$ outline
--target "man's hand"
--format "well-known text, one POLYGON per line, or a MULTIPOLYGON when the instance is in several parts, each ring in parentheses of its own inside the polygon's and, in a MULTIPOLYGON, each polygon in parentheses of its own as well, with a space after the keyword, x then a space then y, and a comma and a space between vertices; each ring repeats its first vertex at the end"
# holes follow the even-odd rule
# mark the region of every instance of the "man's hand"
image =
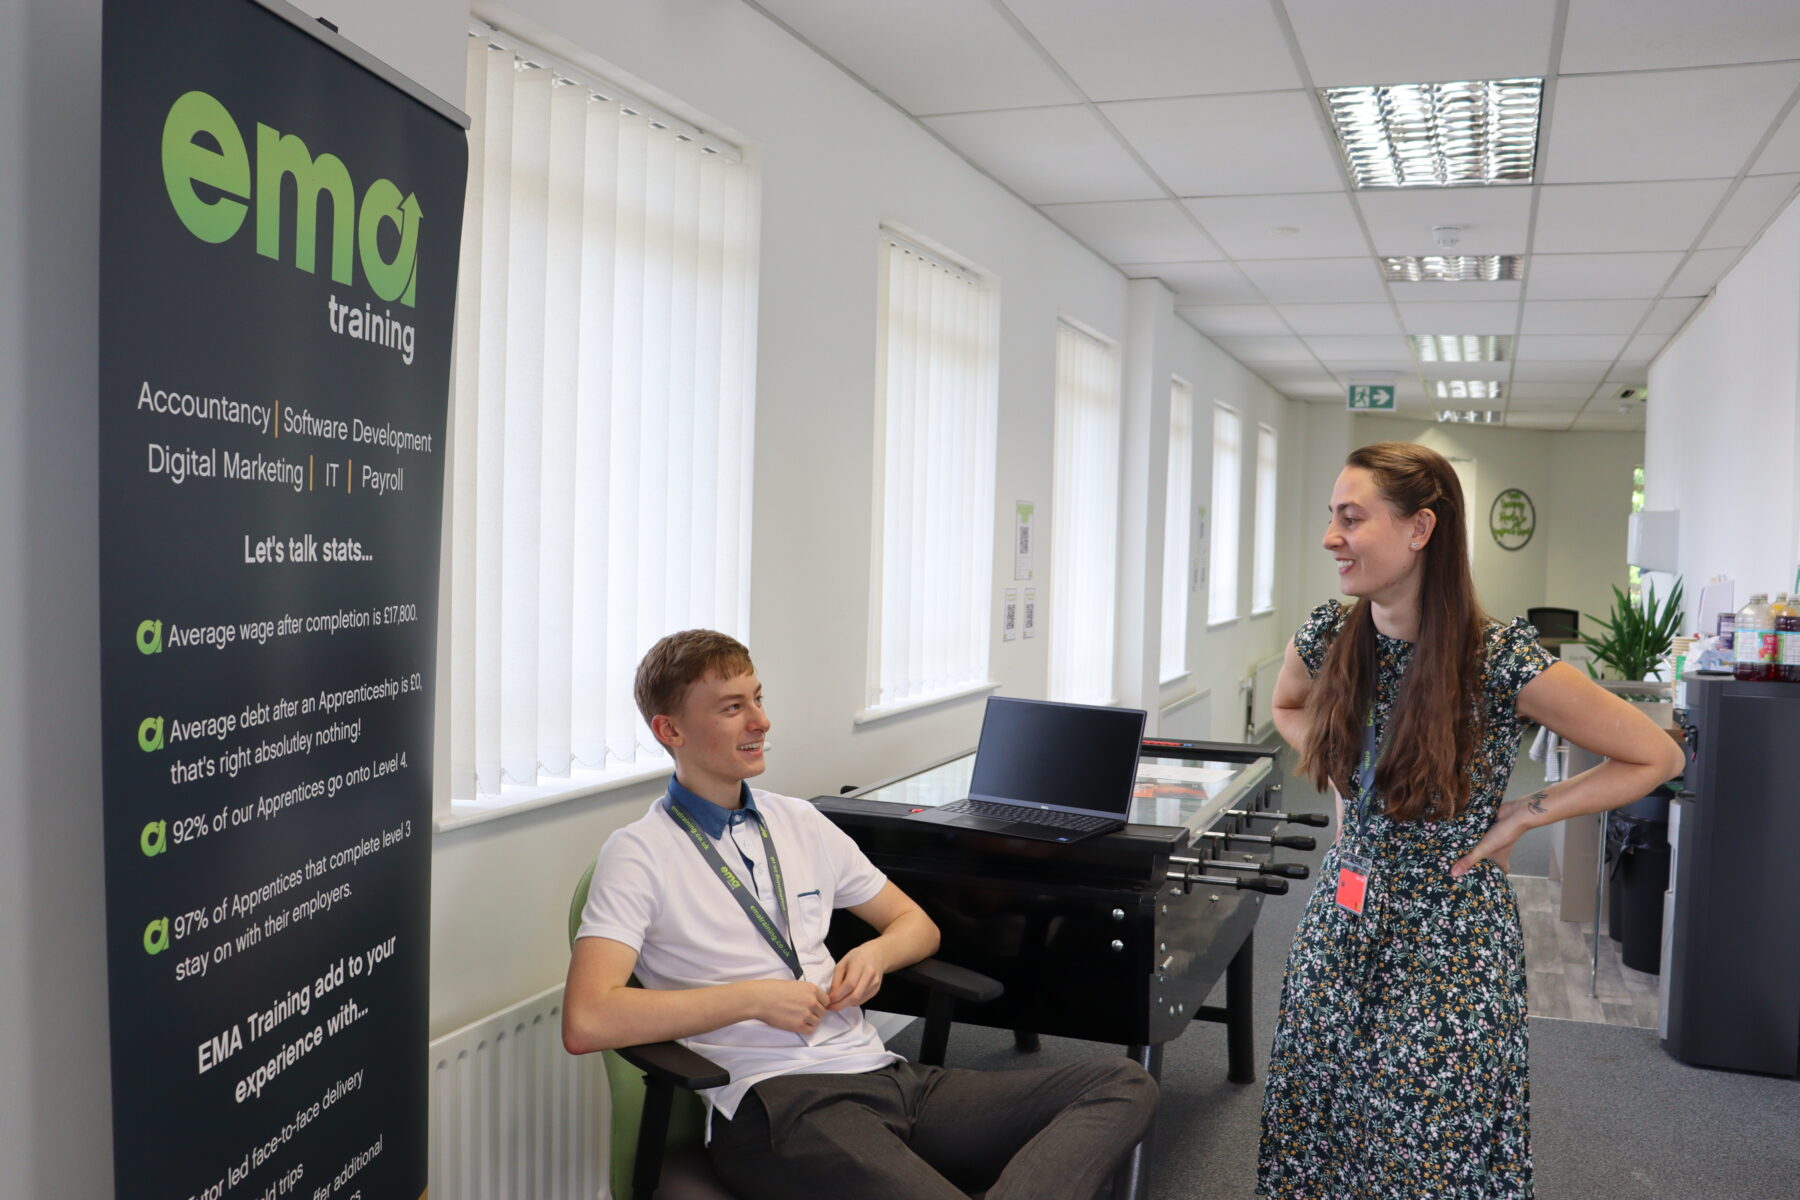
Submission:
POLYGON ((736 985, 747 992, 754 1018, 777 1029, 809 1037, 817 1028, 827 1008, 827 995, 820 987, 803 980, 760 980, 736 985))
POLYGON ((876 994, 884 978, 884 968, 880 952, 873 942, 866 942, 851 949, 837 964, 826 1006, 829 1012, 862 1005, 876 994))

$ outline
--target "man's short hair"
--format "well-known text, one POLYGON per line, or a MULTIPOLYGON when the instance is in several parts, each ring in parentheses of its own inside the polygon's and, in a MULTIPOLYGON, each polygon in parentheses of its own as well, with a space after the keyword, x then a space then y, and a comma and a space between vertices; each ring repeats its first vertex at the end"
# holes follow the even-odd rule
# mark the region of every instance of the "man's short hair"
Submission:
POLYGON ((670 715, 679 710, 691 686, 715 671, 725 678, 755 671, 748 649, 733 637, 712 630, 694 629, 665 636, 648 651, 638 667, 634 682, 634 699, 647 725, 658 715, 670 715))

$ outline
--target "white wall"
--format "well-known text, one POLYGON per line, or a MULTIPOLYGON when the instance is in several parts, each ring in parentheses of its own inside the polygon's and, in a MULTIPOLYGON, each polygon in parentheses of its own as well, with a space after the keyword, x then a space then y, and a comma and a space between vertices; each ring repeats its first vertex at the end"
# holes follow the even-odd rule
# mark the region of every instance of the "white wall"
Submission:
POLYGON ((1720 283, 1712 296, 1651 366, 1646 437, 1646 508, 1679 510, 1679 562, 1688 593, 1697 604, 1700 586, 1722 573, 1736 580, 1736 601, 1741 607, 1752 590, 1790 590, 1800 556, 1800 486, 1795 479, 1800 454, 1800 207, 1791 203, 1720 283))

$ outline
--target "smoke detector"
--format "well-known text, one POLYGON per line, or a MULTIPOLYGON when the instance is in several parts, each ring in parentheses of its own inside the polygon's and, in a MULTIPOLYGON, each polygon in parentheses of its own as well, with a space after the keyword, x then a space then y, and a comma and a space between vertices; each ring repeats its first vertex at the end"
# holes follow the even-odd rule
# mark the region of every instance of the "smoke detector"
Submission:
POLYGON ((1620 390, 1617 397, 1621 401, 1642 401, 1647 399, 1647 388, 1640 386, 1627 386, 1620 390))
POLYGON ((1458 245, 1462 239, 1463 227, 1455 225, 1440 225, 1433 227, 1431 231, 1434 243, 1439 247, 1448 248, 1458 245))

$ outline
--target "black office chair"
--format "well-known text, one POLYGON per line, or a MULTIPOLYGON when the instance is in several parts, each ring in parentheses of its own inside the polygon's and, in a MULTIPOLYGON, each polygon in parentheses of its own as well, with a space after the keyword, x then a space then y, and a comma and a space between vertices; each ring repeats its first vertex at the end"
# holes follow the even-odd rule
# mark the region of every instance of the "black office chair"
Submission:
MULTIPOLYGON (((620 1187, 623 1171, 614 1171, 613 1188, 617 1200, 653 1200, 662 1179, 665 1148, 670 1136, 677 1089, 690 1093, 725 1085, 731 1077, 723 1068, 675 1041, 624 1047, 607 1054, 614 1104, 614 1158, 621 1158, 619 1142, 626 1137, 636 1098, 620 1085, 625 1081, 611 1075, 616 1058, 643 1073, 643 1088, 627 1191, 620 1187)), ((928 958, 890 976, 927 988, 930 998, 918 1061, 927 1065, 942 1066, 956 1001, 980 1005, 998 998, 1004 989, 998 981, 976 972, 928 958)), ((697 1200, 731 1200, 696 1146, 692 1146, 680 1173, 680 1195, 697 1200)), ((589 866, 574 891, 568 916, 569 940, 573 944, 595 867, 589 866)), ((697 1115, 690 1112, 679 1125, 694 1126, 697 1115)), ((688 1128, 686 1134, 697 1135, 698 1128, 688 1128)))
POLYGON ((1535 627, 1540 638, 1579 638, 1579 614, 1576 610, 1557 607, 1532 607, 1527 610, 1527 620, 1535 627))

